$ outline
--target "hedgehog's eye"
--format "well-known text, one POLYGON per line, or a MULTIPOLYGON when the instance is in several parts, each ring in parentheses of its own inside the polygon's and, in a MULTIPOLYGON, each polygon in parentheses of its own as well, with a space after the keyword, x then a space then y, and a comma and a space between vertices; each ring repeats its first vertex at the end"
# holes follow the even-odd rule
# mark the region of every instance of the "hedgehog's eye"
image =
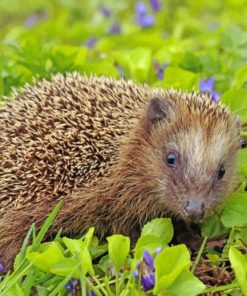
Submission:
POLYGON ((177 157, 175 153, 171 152, 169 152, 166 157, 166 162, 168 166, 175 166, 175 165, 177 161, 177 157))
POLYGON ((225 169, 223 165, 222 164, 218 172, 218 179, 222 179, 225 174, 225 169))

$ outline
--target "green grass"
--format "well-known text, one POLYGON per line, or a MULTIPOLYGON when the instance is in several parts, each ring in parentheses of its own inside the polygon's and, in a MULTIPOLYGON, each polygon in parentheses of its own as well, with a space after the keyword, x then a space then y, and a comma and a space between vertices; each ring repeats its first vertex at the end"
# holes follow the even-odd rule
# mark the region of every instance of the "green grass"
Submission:
MULTIPOLYGON (((199 90, 201 79, 215 78, 214 91, 219 93, 222 102, 229 106, 230 110, 239 115, 243 122, 247 122, 247 23, 246 19, 247 11, 246 1, 242 0, 213 1, 165 0, 159 12, 153 12, 148 1, 144 1, 147 5, 147 14, 152 14, 156 22, 146 29, 135 23, 135 1, 104 1, 104 5, 112 11, 110 17, 104 17, 100 9, 102 1, 82 1, 70 0, 37 1, 0 0, 0 103, 4 104, 5 96, 10 95, 12 87, 17 88, 40 77, 50 78, 52 74, 59 72, 63 73, 75 70, 88 75, 92 74, 119 77, 123 74, 124 78, 157 86, 190 90, 199 90), (117 34, 110 33, 111 26, 115 23, 120 24, 121 32, 117 34), (87 47, 86 43, 95 36, 96 42, 92 48, 87 47)), ((213 248, 202 246, 193 265, 187 248, 182 245, 168 247, 173 235, 173 228, 169 219, 158 219, 145 226, 134 250, 129 249, 129 238, 114 234, 106 243, 99 243, 91 228, 82 239, 71 239, 62 237, 60 232, 52 242, 44 243, 42 239, 61 206, 56 207, 37 234, 33 224, 27 235, 16 261, 13 273, 1 277, 0 286, 0 295, 67 295, 68 291, 64 287, 68 281, 71 291, 84 295, 93 291, 97 295, 143 295, 142 277, 155 275, 155 286, 149 290, 156 295, 196 295, 205 291, 213 293, 219 291, 224 295, 247 295, 247 257, 246 253, 247 241, 247 194, 245 190, 247 173, 247 149, 243 149, 239 154, 239 176, 242 186, 230 197, 221 213, 214 214, 202 225, 202 236, 211 239, 225 233, 230 234, 224 248, 218 252, 213 248), (236 278, 213 287, 205 287, 197 276, 196 268, 202 268, 200 263, 207 259, 213 270, 222 270, 230 265, 236 278), (144 249, 149 251, 154 261, 154 270, 143 258, 144 249), (141 261, 141 269, 137 278, 132 275, 141 261), (162 251, 154 258, 155 250, 160 247, 162 251), (163 232, 170 233, 164 239, 163 232), (156 230, 149 235, 154 226, 156 230), (31 240, 31 246, 27 246, 31 240)), ((246 128, 241 131, 242 137, 247 137, 246 128)))

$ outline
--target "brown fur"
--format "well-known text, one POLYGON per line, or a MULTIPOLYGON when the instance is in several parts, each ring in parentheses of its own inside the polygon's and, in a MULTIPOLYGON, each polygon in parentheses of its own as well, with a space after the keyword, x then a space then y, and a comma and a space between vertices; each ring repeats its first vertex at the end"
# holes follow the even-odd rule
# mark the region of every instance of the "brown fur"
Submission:
POLYGON ((213 103, 208 96, 197 93, 190 94, 171 90, 154 89, 122 80, 115 80, 93 77, 89 78, 73 73, 65 76, 55 75, 50 82, 44 80, 15 92, 0 112, 0 254, 5 263, 9 267, 30 225, 34 222, 39 226, 58 201, 63 199, 63 207, 51 229, 52 234, 62 226, 64 235, 84 232, 89 226, 95 226, 99 235, 103 237, 107 234, 117 232, 135 237, 143 223, 156 216, 171 216, 185 220, 184 205, 189 196, 193 195, 204 201, 206 216, 232 191, 235 183, 235 157, 239 144, 238 125, 236 119, 218 103, 213 103), (176 151, 179 157, 178 168, 168 168, 164 160, 168 151, 176 151), (217 171, 223 162, 227 172, 222 180, 217 180, 217 171), (152 105, 151 99, 155 97, 160 98, 161 106, 152 105))

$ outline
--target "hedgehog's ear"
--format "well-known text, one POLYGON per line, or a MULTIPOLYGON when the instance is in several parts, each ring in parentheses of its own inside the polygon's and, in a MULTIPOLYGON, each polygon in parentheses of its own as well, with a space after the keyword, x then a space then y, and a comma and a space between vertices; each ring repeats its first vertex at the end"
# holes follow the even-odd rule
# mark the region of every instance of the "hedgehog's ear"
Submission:
POLYGON ((163 98, 156 97, 151 99, 148 105, 145 117, 146 126, 148 129, 149 130, 155 125, 159 122, 164 121, 168 121, 169 119, 169 115, 171 107, 167 100, 164 98, 163 98))

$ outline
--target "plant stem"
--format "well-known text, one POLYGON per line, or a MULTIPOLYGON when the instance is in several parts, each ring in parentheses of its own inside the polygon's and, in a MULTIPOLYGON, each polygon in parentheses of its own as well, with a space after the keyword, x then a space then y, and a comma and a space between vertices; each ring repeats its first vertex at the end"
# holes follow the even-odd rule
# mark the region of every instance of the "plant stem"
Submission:
POLYGON ((86 290, 86 284, 85 277, 82 273, 81 271, 80 275, 80 279, 81 293, 82 296, 86 296, 87 295, 86 290))
POLYGON ((231 284, 225 285, 217 287, 213 287, 205 289, 203 292, 204 293, 208 293, 213 292, 211 293, 218 292, 228 290, 232 290, 237 288, 240 289, 239 284, 237 283, 233 283, 231 284))
POLYGON ((196 268, 198 264, 203 251, 205 247, 205 245, 207 241, 207 237, 205 237, 198 252, 196 259, 194 262, 194 263, 191 269, 191 272, 194 273, 196 268))
POLYGON ((87 284, 91 291, 92 291, 98 296, 102 296, 100 292, 98 290, 90 281, 86 276, 85 279, 85 280, 87 284))
POLYGON ((120 295, 119 294, 119 279, 117 271, 116 274, 116 278, 115 276, 116 280, 115 285, 116 289, 115 293, 116 291, 116 296, 120 295))
POLYGON ((233 244, 234 240, 235 232, 235 228, 233 227, 230 232, 229 237, 225 246, 223 250, 222 257, 223 258, 227 258, 228 260, 228 255, 230 247, 233 244))
POLYGON ((96 282, 98 286, 102 291, 104 294, 104 295, 108 296, 108 294, 105 288, 104 289, 104 284, 100 283, 100 282, 97 278, 96 276, 92 275, 90 275, 95 282, 96 282))
MULTIPOLYGON (((105 289, 106 289, 109 296, 112 296, 113 295, 110 287, 110 282, 107 276, 105 276, 104 281, 105 282, 101 284, 103 285, 104 284, 105 285, 105 289)), ((115 281, 114 282, 115 284, 115 281)))

